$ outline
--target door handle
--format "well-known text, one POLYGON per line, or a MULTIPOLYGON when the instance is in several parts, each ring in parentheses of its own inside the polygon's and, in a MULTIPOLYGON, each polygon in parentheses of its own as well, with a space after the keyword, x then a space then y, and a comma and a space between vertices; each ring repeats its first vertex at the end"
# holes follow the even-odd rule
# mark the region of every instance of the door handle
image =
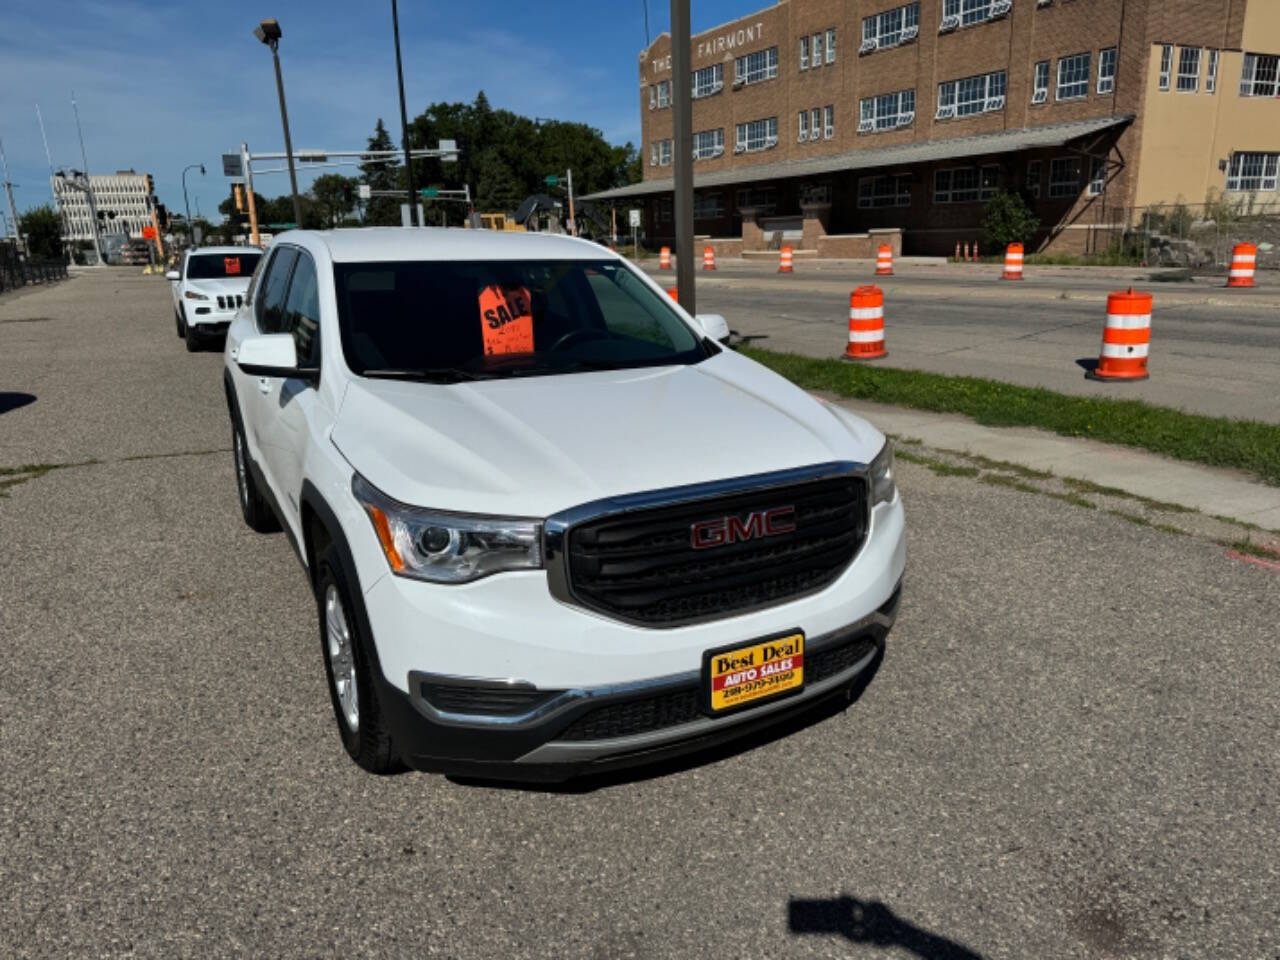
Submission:
POLYGON ((258 389, 263 394, 269 394, 271 390, 271 382, 270 378, 264 377, 258 377, 258 389))

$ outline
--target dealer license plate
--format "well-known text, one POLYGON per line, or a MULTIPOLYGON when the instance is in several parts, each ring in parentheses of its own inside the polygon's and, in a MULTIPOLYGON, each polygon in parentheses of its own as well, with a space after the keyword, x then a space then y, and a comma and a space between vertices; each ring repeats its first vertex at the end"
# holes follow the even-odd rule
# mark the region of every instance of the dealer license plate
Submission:
POLYGON ((704 655, 704 688, 710 713, 720 714, 800 690, 804 683, 804 633, 798 629, 770 638, 732 647, 708 651, 704 655))

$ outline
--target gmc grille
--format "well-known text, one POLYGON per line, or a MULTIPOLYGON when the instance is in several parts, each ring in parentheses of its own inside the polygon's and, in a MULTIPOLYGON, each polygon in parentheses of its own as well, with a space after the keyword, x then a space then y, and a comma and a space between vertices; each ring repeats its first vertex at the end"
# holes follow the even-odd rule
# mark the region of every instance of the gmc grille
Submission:
POLYGON ((570 601, 628 622, 665 628, 719 618, 785 602, 826 587, 844 571, 865 541, 868 514, 865 482, 861 476, 845 475, 592 518, 567 530, 564 575, 570 601), (736 540, 706 549, 692 548, 691 526, 724 517, 741 517, 785 507, 794 507, 794 529, 773 535, 736 540))

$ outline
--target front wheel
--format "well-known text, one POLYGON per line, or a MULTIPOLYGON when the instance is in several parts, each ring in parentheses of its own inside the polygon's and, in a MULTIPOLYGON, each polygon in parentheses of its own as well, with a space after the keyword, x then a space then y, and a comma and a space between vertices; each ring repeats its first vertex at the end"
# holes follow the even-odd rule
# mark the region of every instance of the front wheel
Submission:
POLYGON ((360 592, 347 583, 335 548, 331 546, 322 553, 317 563, 315 589, 323 654, 335 718, 344 747, 351 758, 364 770, 381 775, 395 773, 404 769, 386 725, 374 681, 375 666, 369 654, 372 639, 364 636, 360 625, 363 621, 356 606, 360 601, 360 592))

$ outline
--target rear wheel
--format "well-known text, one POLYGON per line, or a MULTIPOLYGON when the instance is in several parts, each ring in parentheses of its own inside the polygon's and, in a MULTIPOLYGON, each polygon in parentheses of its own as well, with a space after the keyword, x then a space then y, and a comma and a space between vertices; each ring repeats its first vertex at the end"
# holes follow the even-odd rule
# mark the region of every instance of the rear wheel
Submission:
POLYGON ((361 601, 359 591, 346 581, 335 548, 331 546, 322 553, 317 563, 315 589, 323 654, 335 718, 344 747, 351 758, 364 770, 381 775, 395 773, 404 769, 386 725, 374 681, 374 664, 370 654, 372 639, 363 635, 360 625, 364 621, 355 605, 361 601))
POLYGON ((244 521, 254 532, 265 533, 275 532, 280 529, 278 521, 266 500, 258 489, 254 476, 242 427, 237 419, 233 415, 232 424, 232 440, 238 499, 244 521))

